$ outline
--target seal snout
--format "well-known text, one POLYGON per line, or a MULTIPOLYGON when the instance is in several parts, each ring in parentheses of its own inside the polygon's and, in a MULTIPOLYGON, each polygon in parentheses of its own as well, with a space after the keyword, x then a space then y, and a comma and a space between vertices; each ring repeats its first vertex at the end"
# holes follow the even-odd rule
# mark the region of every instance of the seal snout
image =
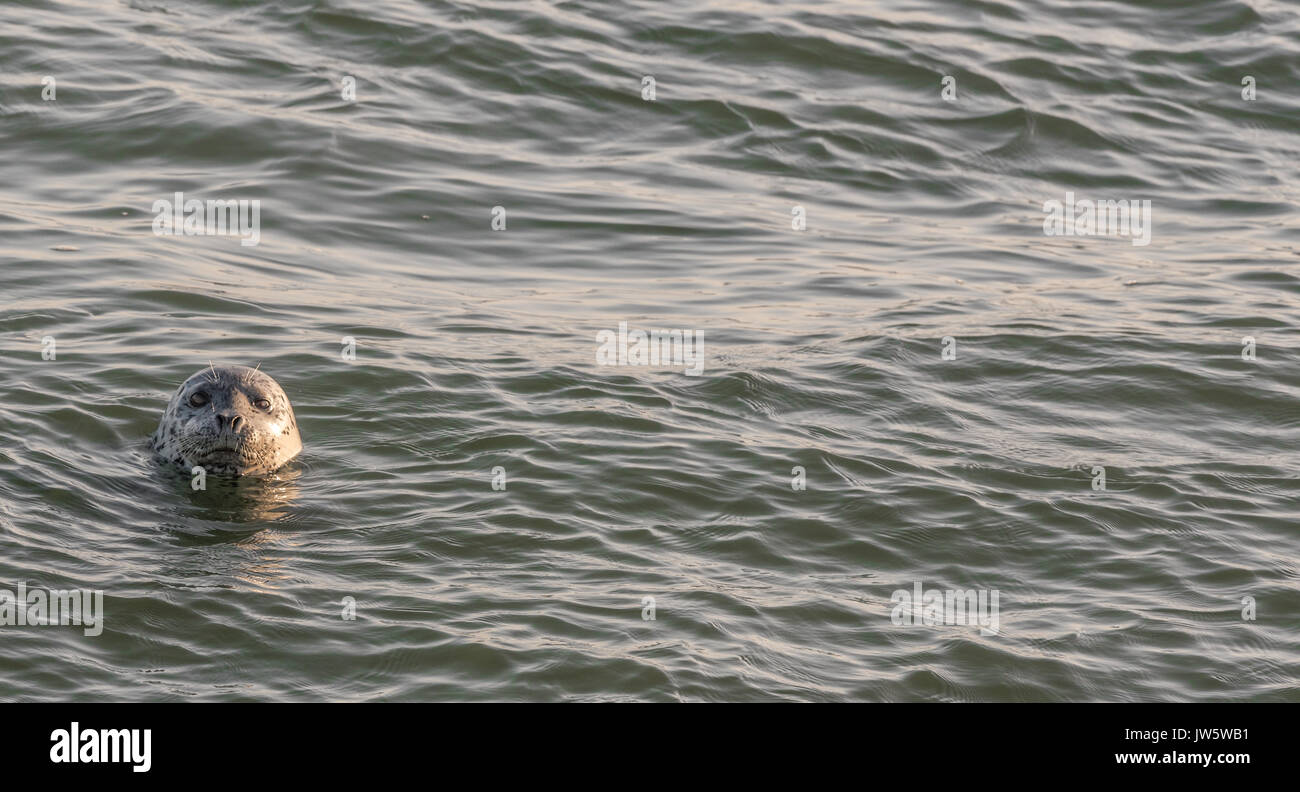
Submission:
POLYGON ((231 410, 227 410, 216 415, 217 428, 219 433, 227 433, 238 435, 243 434, 243 430, 248 424, 245 418, 240 414, 231 410))

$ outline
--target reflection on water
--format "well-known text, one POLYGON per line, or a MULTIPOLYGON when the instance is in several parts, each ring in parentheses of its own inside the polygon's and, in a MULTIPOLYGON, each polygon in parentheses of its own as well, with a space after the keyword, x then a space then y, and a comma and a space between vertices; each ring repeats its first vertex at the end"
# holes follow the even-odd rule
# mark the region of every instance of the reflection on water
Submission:
POLYGON ((194 490, 191 479, 175 466, 159 463, 160 475, 174 499, 176 520, 159 527, 176 538, 177 554, 169 553, 171 566, 163 571, 166 576, 184 579, 201 586, 230 585, 237 588, 274 589, 285 579, 284 559, 298 543, 295 508, 301 497, 300 480, 307 469, 304 463, 295 459, 276 472, 265 476, 207 476, 204 489, 194 490))
POLYGON ((301 495, 299 483, 306 469, 306 464, 296 458, 274 473, 261 476, 227 476, 205 475, 202 489, 195 488, 195 478, 176 466, 161 462, 157 463, 161 477, 178 504, 188 506, 182 511, 188 522, 211 523, 223 530, 229 530, 232 524, 257 524, 253 531, 265 524, 287 519, 301 495))

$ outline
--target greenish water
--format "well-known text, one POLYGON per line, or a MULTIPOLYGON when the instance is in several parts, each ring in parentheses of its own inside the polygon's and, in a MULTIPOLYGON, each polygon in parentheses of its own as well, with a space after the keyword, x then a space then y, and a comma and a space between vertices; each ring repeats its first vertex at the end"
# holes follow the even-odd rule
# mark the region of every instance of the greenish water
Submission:
POLYGON ((229 2, 8 2, 0 13, 0 588, 103 589, 103 634, 71 626, 0 626, 0 700, 1272 700, 1300 700, 1298 251, 1300 9, 1264 0, 1166 2, 606 3, 229 2), (293 399, 306 451, 279 476, 191 490, 187 474, 157 467, 145 444, 176 385, 209 361, 262 366, 293 399), (1115 236, 1046 236, 1043 204, 1071 193, 1086 200, 1151 200, 1150 245, 1115 236), (598 334, 620 325, 702 332, 703 368, 597 365, 598 334), (154 201, 186 198, 260 200, 260 239, 154 234, 154 201), (924 588, 998 591, 999 628, 894 624, 894 591, 924 588))

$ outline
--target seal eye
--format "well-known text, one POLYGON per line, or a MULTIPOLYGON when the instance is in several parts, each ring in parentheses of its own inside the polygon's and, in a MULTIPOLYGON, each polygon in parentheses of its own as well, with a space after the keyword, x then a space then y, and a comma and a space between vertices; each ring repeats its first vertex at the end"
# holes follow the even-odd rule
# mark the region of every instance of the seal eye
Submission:
POLYGON ((266 410, 270 409, 271 404, 269 400, 262 398, 264 399, 257 399, 254 403, 259 409, 266 410))
POLYGON ((200 407, 208 403, 209 399, 206 393, 202 391, 198 391, 190 396, 189 403, 195 407, 200 407))

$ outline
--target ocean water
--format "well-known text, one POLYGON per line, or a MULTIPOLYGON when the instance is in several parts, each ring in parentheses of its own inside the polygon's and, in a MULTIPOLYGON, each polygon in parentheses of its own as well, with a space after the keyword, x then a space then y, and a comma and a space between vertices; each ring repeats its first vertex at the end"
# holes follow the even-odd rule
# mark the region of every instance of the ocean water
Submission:
POLYGON ((0 4, 0 588, 103 591, 102 633, 72 625, 0 625, 0 700, 291 701, 1107 701, 1300 700, 1300 309, 1300 7, 1272 0, 867 2, 234 2, 230 0, 46 0, 0 4), (156 464, 146 443, 175 387, 209 362, 259 366, 283 384, 295 407, 306 451, 276 476, 192 485, 188 473, 156 464), (259 237, 155 234, 155 201, 258 200, 259 237), (1072 201, 1150 201, 1143 234, 1047 234, 1045 204, 1072 201), (597 353, 618 327, 690 331, 699 365, 602 365, 597 353), (996 591, 997 623, 908 624, 895 591, 996 591))

